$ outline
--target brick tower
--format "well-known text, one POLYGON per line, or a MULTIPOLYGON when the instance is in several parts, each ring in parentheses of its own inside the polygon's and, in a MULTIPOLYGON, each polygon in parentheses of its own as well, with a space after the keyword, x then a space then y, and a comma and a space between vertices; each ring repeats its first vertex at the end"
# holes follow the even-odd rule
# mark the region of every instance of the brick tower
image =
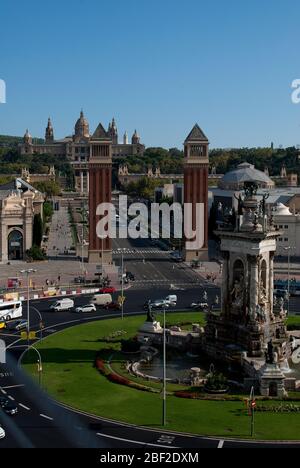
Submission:
POLYGON ((112 181, 112 142, 108 134, 100 123, 90 141, 89 179, 89 262, 94 263, 107 264, 112 262, 112 241, 110 238, 102 239, 97 236, 97 224, 101 218, 96 213, 98 205, 102 203, 111 203, 112 181))
POLYGON ((184 145, 184 203, 191 203, 193 206, 191 223, 194 231, 196 228, 196 218, 197 220, 196 204, 202 203, 204 206, 204 243, 201 249, 190 248, 186 240, 185 247, 185 260, 190 261, 198 259, 203 261, 208 260, 208 181, 209 159, 208 151, 209 147, 209 141, 197 123, 186 139, 184 145))

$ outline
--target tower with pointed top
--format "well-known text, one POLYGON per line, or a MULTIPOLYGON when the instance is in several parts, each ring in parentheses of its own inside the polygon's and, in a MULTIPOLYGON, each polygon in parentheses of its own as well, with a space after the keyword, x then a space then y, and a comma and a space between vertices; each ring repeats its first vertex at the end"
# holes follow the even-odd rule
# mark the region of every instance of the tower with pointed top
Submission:
POLYGON ((128 145, 129 141, 128 139, 128 135, 127 131, 125 131, 123 139, 123 143, 124 145, 128 145))
POLYGON ((112 239, 109 237, 102 239, 97 235, 97 225, 101 218, 97 213, 97 207, 104 203, 111 203, 112 193, 112 141, 110 135, 105 130, 101 123, 100 123, 90 140, 89 179, 89 263, 108 264, 112 263, 112 239))
POLYGON ((132 144, 134 145, 138 145, 140 142, 140 137, 137 132, 137 131, 136 129, 132 137, 132 144))
POLYGON ((285 164, 283 164, 281 168, 281 170, 280 177, 282 178, 286 178, 287 176, 287 172, 285 164))
POLYGON ((49 116, 47 126, 45 132, 45 142, 46 144, 50 143, 51 144, 54 140, 54 132, 50 117, 49 116))
POLYGON ((190 248, 190 243, 186 238, 185 243, 184 253, 186 261, 201 260, 203 261, 208 260, 208 183, 209 161, 209 141, 197 123, 184 141, 184 204, 191 203, 191 216, 189 228, 192 228, 195 232, 197 223, 199 204, 203 204, 204 212, 203 226, 204 230, 204 242, 202 247, 198 249, 190 248))
POLYGON ((118 130, 116 124, 115 118, 113 118, 111 123, 109 125, 108 132, 109 138, 110 136, 113 145, 117 145, 118 143, 118 130))

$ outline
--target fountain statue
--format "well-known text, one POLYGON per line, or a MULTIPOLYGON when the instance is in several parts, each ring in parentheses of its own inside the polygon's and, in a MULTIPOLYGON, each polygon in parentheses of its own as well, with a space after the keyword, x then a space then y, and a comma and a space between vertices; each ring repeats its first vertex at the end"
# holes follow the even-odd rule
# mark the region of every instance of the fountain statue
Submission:
POLYGON ((152 310, 151 304, 149 302, 148 304, 147 313, 147 317, 146 322, 150 323, 154 323, 155 321, 155 315, 152 310))
POLYGON ((247 359, 251 360, 258 358, 260 366, 270 339, 276 347, 280 361, 288 356, 288 337, 285 322, 284 304, 280 303, 280 313, 274 316, 273 308, 274 258, 277 246, 277 239, 282 234, 268 223, 267 215, 266 202, 268 195, 264 195, 262 201, 257 200, 257 184, 250 181, 244 184, 244 197, 236 197, 239 205, 239 218, 237 224, 230 229, 221 225, 215 233, 220 239, 220 249, 223 257, 222 280, 222 295, 220 303, 221 315, 211 314, 207 317, 207 325, 205 329, 204 348, 210 356, 230 361, 240 354, 246 353, 247 359))

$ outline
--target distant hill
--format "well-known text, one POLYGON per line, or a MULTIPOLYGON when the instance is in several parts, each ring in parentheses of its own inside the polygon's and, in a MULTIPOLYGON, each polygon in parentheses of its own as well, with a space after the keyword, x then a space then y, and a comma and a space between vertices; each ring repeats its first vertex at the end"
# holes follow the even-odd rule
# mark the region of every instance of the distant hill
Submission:
MULTIPOLYGON (((15 136, 4 135, 0 135, 0 147, 13 148, 15 148, 18 144, 23 142, 23 137, 15 136)), ((41 143, 43 143, 44 140, 40 138, 34 138, 34 142, 41 143)))

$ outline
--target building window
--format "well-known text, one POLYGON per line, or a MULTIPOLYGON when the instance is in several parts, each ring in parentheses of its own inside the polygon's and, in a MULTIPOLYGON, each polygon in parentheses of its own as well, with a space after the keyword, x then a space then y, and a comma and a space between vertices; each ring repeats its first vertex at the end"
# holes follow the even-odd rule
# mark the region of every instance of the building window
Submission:
POLYGON ((284 241, 287 242, 288 242, 288 238, 284 238, 284 241))
POLYGON ((283 240, 283 238, 279 238, 279 242, 282 242, 283 240))
POLYGON ((290 227, 287 225, 285 225, 284 228, 287 229, 290 227))
POLYGON ((283 229, 283 225, 279 225, 279 229, 283 229))
POLYGON ((190 151, 190 155, 193 156, 198 156, 202 157, 206 155, 206 147, 202 145, 191 145, 190 151))

